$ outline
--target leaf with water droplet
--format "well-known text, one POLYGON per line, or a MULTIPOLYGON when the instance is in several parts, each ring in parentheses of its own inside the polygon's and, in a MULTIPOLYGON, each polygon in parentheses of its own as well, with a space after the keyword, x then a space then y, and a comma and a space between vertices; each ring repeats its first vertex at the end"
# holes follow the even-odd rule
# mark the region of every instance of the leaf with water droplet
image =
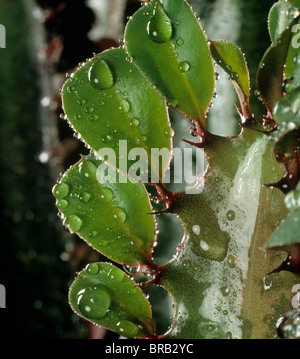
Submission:
POLYGON ((99 90, 101 90, 108 89, 112 87, 114 82, 113 74, 109 66, 105 60, 100 58, 95 61, 91 67, 90 66, 88 77, 89 75, 89 80, 93 87, 94 87, 99 90))
POLYGON ((63 217, 64 224, 72 232, 76 233, 94 248, 110 259, 123 264, 152 264, 151 252, 155 241, 155 217, 148 215, 152 210, 144 185, 140 183, 132 183, 120 173, 116 173, 115 182, 100 183, 101 176, 100 172, 106 169, 107 165, 91 156, 83 158, 69 169, 64 175, 61 182, 55 186, 53 192, 56 196, 60 197, 63 188, 64 201, 68 202, 66 206, 61 204, 62 199, 57 198, 57 206, 63 217))
POLYGON ((289 0, 289 2, 300 10, 300 0, 289 0))
POLYGON ((275 104, 274 109, 274 115, 275 119, 279 124, 284 123, 291 123, 295 125, 290 128, 295 129, 296 127, 300 127, 300 86, 290 92, 286 95, 279 99, 279 101, 275 104))
POLYGON ((288 2, 278 1, 272 7, 269 13, 268 21, 270 38, 274 44, 278 40, 281 35, 286 29, 294 19, 296 14, 299 11, 288 2))
POLYGON ((155 332, 155 324, 152 318, 152 314, 150 305, 143 292, 123 271, 109 263, 97 263, 89 263, 86 268, 81 271, 71 286, 69 293, 69 299, 72 309, 80 316, 98 325, 109 329, 116 332, 124 337, 145 338, 153 336, 155 332))
MULTIPOLYGON (((269 27, 269 31, 272 42, 275 43, 279 39, 281 35, 286 29, 294 20, 298 13, 298 9, 293 6, 292 2, 282 1, 277 1, 270 10, 268 22, 269 27)), ((299 49, 291 43, 289 48, 286 62, 284 71, 287 78, 292 76, 295 66, 293 60, 299 49)))
POLYGON ((282 97, 283 93, 282 85, 284 78, 284 71, 288 53, 293 33, 292 30, 293 26, 299 19, 294 19, 283 33, 279 37, 276 42, 272 43, 265 53, 259 65, 256 78, 258 91, 263 102, 268 109, 272 112, 277 101, 282 97))
POLYGON ((153 12, 153 16, 152 17, 148 23, 147 28, 149 38, 153 41, 159 43, 164 43, 171 39, 172 33, 172 25, 170 20, 164 11, 162 4, 158 1, 155 1, 154 6, 153 12))
POLYGON ((199 23, 186 1, 178 0, 162 0, 159 6, 157 1, 150 2, 147 6, 142 8, 135 13, 127 24, 125 32, 125 43, 127 50, 140 70, 144 73, 160 94, 177 110, 190 117, 200 120, 205 128, 205 121, 206 113, 213 98, 215 87, 214 65, 211 57, 207 39, 199 23), (166 35, 161 43, 155 42, 153 36, 149 36, 149 28, 157 6, 169 19, 166 24, 172 23, 167 28, 166 35))
POLYGON ((249 102, 250 90, 250 83, 249 72, 247 64, 243 54, 241 50, 235 45, 229 42, 225 41, 216 41, 211 43, 211 52, 216 62, 225 72, 229 74, 230 78, 233 82, 237 84, 238 88, 235 88, 242 104, 243 101, 249 102))
MULTIPOLYGON (((93 150, 98 153, 101 148, 110 148, 115 151, 117 163, 123 149, 120 146, 119 140, 126 140, 126 149, 128 154, 133 148, 142 147, 148 155, 149 165, 149 179, 151 174, 151 148, 167 148, 171 150, 171 131, 166 104, 132 62, 128 61, 128 55, 124 49, 119 48, 105 51, 88 61, 74 73, 73 79, 77 80, 74 84, 76 91, 68 92, 67 88, 71 79, 68 79, 63 87, 62 93, 63 107, 69 122, 76 132, 80 134, 80 138, 93 150), (167 131, 167 136, 162 135, 167 131)), ((169 163, 170 157, 162 163, 159 175, 161 179, 169 163)), ((124 174, 135 161, 127 161, 127 155, 124 161, 128 164, 122 168, 124 174)), ((108 161, 112 166, 116 166, 109 157, 108 161)))

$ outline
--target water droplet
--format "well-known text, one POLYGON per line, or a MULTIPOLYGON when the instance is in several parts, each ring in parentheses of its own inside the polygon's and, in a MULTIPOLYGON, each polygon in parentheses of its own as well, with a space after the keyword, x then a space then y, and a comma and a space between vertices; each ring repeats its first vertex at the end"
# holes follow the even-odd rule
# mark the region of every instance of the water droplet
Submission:
POLYGON ((105 316, 105 315, 109 309, 111 301, 110 295, 105 287, 101 285, 98 285, 93 287, 89 287, 80 291, 77 296, 77 303, 82 314, 84 316, 90 319, 99 319, 105 316))
POLYGON ((227 260, 228 265, 230 268, 234 268, 235 264, 235 259, 232 255, 228 255, 227 260))
POLYGON ((97 59, 92 66, 91 66, 88 74, 89 80, 91 84, 94 88, 99 90, 108 89, 112 87, 114 82, 112 71, 106 61, 102 59, 97 59))
POLYGON ((133 123, 135 127, 138 127, 140 123, 140 121, 139 120, 135 118, 134 120, 133 118, 133 123))
POLYGON ((176 20, 175 23, 178 27, 179 26, 181 25, 181 20, 176 20))
POLYGON ((200 247, 205 251, 209 250, 209 246, 205 241, 201 240, 200 243, 200 247))
POLYGON ((276 324, 277 332, 280 338, 287 339, 300 339, 300 309, 295 309, 291 311, 290 311, 278 319, 278 320, 276 324))
POLYGON ((77 232, 79 231, 81 227, 83 222, 82 221, 77 215, 70 215, 65 219, 64 224, 65 225, 73 232, 77 232))
POLYGON ((172 26, 171 22, 169 18, 166 14, 161 3, 158 0, 155 4, 153 13, 153 17, 151 19, 148 23, 147 28, 148 35, 151 40, 157 43, 164 43, 171 39, 172 33, 172 26))
POLYGON ((179 46, 182 46, 184 44, 184 40, 180 38, 176 40, 176 44, 179 46))
POLYGON ((293 190, 286 195, 285 200, 285 204, 287 208, 288 209, 290 210, 300 208, 300 191, 296 190, 293 190))
POLYGON ((109 277, 115 281, 120 282, 123 280, 124 276, 124 272, 117 268, 112 268, 109 272, 109 277))
POLYGON ((100 233, 96 230, 94 230, 88 233, 89 237, 94 238, 100 233))
POLYGON ((68 184, 64 183, 65 182, 61 182, 57 184, 56 184, 53 189, 53 194, 56 199, 62 199, 66 197, 69 193, 69 188, 68 184))
POLYGON ((58 208, 59 209, 63 209, 67 208, 69 204, 68 201, 64 200, 65 199, 61 199, 59 200, 58 200, 56 204, 58 208))
POLYGON ((121 208, 120 207, 116 207, 114 210, 114 218, 119 220, 120 221, 122 222, 120 223, 124 223, 126 219, 126 215, 125 211, 121 208))
POLYGON ((226 217, 229 221, 233 221, 235 218, 235 212, 233 210, 229 210, 226 214, 226 217))
POLYGON ((114 195, 113 191, 109 188, 102 188, 101 191, 101 197, 102 199, 106 199, 107 201, 111 201, 113 199, 114 195))
POLYGON ((200 226, 198 225, 194 225, 192 228, 192 230, 196 235, 200 235, 200 226))
POLYGON ((185 72, 189 71, 190 67, 190 64, 188 62, 184 61, 185 62, 181 62, 179 65, 179 69, 181 72, 185 72))
POLYGON ((135 335, 138 331, 138 326, 132 322, 130 321, 125 320, 121 320, 121 321, 117 323, 117 330, 120 335, 123 335, 127 337, 131 337, 135 335))
POLYGON ((81 199, 82 201, 87 203, 87 201, 88 203, 91 197, 91 194, 86 192, 84 192, 81 197, 81 199))
POLYGON ((83 106, 85 105, 86 101, 85 99, 79 99, 77 102, 78 105, 83 106))
POLYGON ((130 107, 131 107, 129 102, 126 100, 121 100, 119 107, 119 110, 123 113, 128 113, 130 109, 130 107))
POLYGON ((98 273, 99 269, 99 267, 97 263, 91 263, 87 265, 86 269, 88 273, 88 274, 92 275, 96 275, 98 273))

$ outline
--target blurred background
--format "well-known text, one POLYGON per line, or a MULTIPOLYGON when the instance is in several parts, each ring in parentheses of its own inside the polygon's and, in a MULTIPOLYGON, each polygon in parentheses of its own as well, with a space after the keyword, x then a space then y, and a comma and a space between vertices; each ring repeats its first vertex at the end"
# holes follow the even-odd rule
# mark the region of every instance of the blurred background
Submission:
MULTIPOLYGON (((65 230, 58 216, 51 190, 63 172, 80 158, 80 154, 87 154, 87 149, 74 135, 68 126, 61 109, 60 90, 68 75, 75 70, 77 65, 101 51, 120 45, 125 25, 129 18, 142 4, 136 0, 0 0, 0 23, 6 27, 6 48, 0 48, 0 220, 1 237, 0 258, 0 283, 6 287, 6 309, 0 309, 0 338, 43 339, 74 339, 78 338, 109 339, 117 338, 115 334, 89 324, 73 313, 68 304, 68 289, 76 274, 89 262, 104 259, 82 241, 65 230)), ((241 47, 247 58, 252 80, 252 111, 262 116, 260 104, 255 94, 255 72, 262 55, 270 43, 267 27, 267 15, 274 0, 189 0, 210 40, 231 40, 241 47)), ((236 99, 230 83, 220 70, 216 99, 209 112, 208 123, 211 131, 220 135, 235 135, 239 130, 237 115, 233 103, 236 99)), ((181 226, 173 216, 165 215, 158 218, 159 229, 158 244, 153 255, 159 264, 171 259, 183 234, 181 226)), ((162 334, 169 327, 172 306, 166 293, 159 288, 149 288, 148 292, 159 330, 162 334)), ((170 111, 171 122, 175 132, 174 147, 189 146, 180 139, 193 139, 189 129, 190 123, 174 111, 170 111)))

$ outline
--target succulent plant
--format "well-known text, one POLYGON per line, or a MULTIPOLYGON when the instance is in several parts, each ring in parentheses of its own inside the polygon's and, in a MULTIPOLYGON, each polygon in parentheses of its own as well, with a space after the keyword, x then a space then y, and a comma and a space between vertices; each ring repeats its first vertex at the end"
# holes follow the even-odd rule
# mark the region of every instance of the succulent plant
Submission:
MULTIPOLYGON (((241 49, 231 42, 209 40, 187 2, 183 0, 155 0, 144 4, 128 21, 122 46, 105 51, 84 62, 68 78, 62 89, 63 108, 70 125, 90 150, 90 155, 82 158, 68 170, 54 187, 53 191, 64 225, 107 258, 106 262, 89 263, 79 274, 70 288, 69 299, 73 310, 81 317, 116 332, 125 337, 182 339, 221 338, 256 338, 299 337, 299 314, 293 302, 299 303, 299 293, 292 290, 300 281, 300 202, 299 198, 300 56, 296 40, 300 1, 278 1, 271 7, 269 18, 270 45, 263 57, 257 71, 257 92, 265 108, 265 113, 254 115, 250 108, 250 80, 246 59, 241 49), (166 180, 166 171, 172 160, 173 134, 168 111, 172 107, 191 121, 195 142, 187 141, 190 145, 204 150, 207 167, 194 186, 184 191, 172 192, 166 180), (207 114, 215 96, 217 77, 216 66, 226 72, 238 97, 236 106, 239 116, 240 134, 229 137, 217 136, 207 129, 207 114), (176 216, 182 223, 184 235, 173 258, 165 263, 157 263, 153 255, 158 233, 157 217, 166 213, 176 216), (157 333, 151 305, 146 294, 148 286, 163 287, 172 298, 174 309, 171 327, 164 333, 157 333), (154 191, 161 205, 157 211, 151 199, 154 191)), ((226 121, 220 112, 220 122, 226 121)))

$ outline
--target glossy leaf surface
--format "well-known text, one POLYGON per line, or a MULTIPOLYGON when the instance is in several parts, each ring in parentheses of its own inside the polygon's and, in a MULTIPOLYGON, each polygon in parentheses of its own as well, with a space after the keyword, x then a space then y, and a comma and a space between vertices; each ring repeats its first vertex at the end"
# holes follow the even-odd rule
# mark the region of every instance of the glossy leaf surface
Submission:
POLYGON ((214 67, 206 37, 199 23, 196 19, 188 4, 183 0, 163 0, 161 1, 152 1, 135 13, 128 23, 125 32, 125 45, 134 62, 147 77, 158 91, 174 108, 192 118, 200 120, 204 126, 206 112, 212 100, 215 89, 215 82, 214 67), (155 41, 155 35, 163 37, 164 41, 155 41))
MULTIPOLYGON (((119 168, 119 156, 125 156, 125 160, 132 149, 142 146, 151 163, 151 148, 171 148, 171 131, 165 103, 136 68, 129 57, 123 49, 111 49, 96 56, 79 68, 66 82, 62 90, 63 107, 68 119, 75 131, 79 133, 81 138, 96 152, 103 148, 109 148, 115 150, 117 162, 111 164, 119 168), (126 141, 126 151, 120 148, 120 140, 126 141)), ((169 160, 168 158, 163 164, 159 175, 161 179, 169 160)))
POLYGON ((281 35, 279 39, 269 47, 262 59, 257 73, 257 87, 260 93, 261 99, 268 109, 272 112, 274 107, 275 103, 279 100, 283 93, 282 85, 284 77, 284 69, 292 36, 291 30, 296 21, 295 19, 289 26, 281 35))
POLYGON ((250 84, 249 73, 247 65, 243 54, 239 48, 235 45, 229 42, 223 41, 215 41, 210 44, 212 54, 217 64, 228 74, 230 78, 234 83, 238 85, 244 96, 244 98, 248 103, 250 94, 250 84))
POLYGON ((128 337, 145 338, 151 336, 155 333, 155 325, 152 319, 152 314, 150 304, 141 290, 125 273, 118 268, 108 263, 89 263, 85 269, 81 271, 71 286, 69 294, 69 300, 73 309, 77 314, 94 323, 116 332, 122 336, 128 337))
POLYGON ((270 11, 269 16, 268 22, 269 26, 269 31, 272 42, 274 43, 279 40, 280 37, 294 19, 297 12, 299 11, 288 2, 279 1, 274 4, 270 11))
POLYGON ((112 260, 125 264, 144 264, 151 263, 151 253, 155 237, 155 217, 147 214, 152 212, 151 206, 144 185, 140 183, 132 183, 126 178, 114 171, 116 175, 115 182, 100 183, 103 163, 91 156, 87 158, 83 158, 66 172, 61 180, 53 189, 53 193, 57 200, 56 204, 62 215, 65 226, 72 232, 76 233, 94 248, 112 260))

